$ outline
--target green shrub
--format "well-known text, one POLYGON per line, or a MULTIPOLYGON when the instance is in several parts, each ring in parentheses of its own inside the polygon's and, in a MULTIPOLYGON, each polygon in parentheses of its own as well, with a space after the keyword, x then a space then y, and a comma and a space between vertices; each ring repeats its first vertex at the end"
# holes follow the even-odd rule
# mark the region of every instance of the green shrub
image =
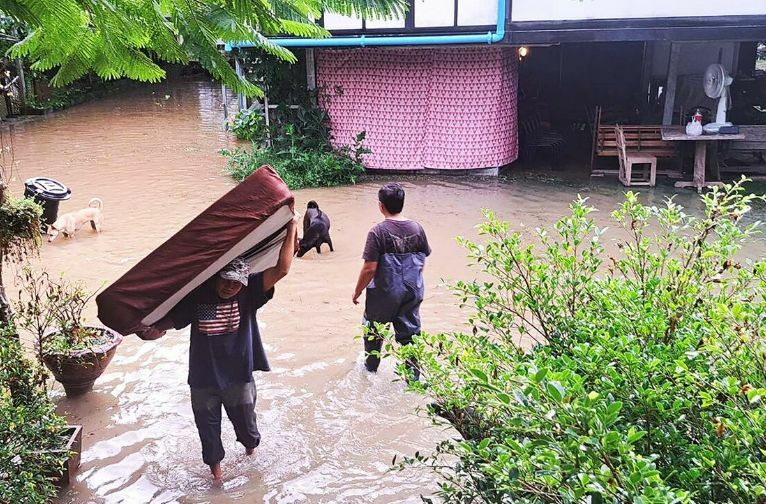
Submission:
MULTIPOLYGON (((284 148, 259 148, 254 145, 252 151, 238 149, 233 151, 223 150, 223 154, 228 157, 227 168, 230 175, 237 180, 241 181, 263 165, 267 164, 272 166, 292 190, 308 187, 334 186, 348 184, 354 184, 359 176, 365 172, 361 157, 370 151, 362 146, 365 136, 364 132, 356 136, 354 147, 337 150, 316 150, 304 147, 297 141, 291 143, 284 148)), ((288 129, 288 137, 294 137, 292 131, 288 129)))
POLYGON ((342 94, 342 88, 336 86, 330 91, 323 88, 309 90, 300 65, 290 65, 257 51, 251 51, 242 59, 247 77, 263 88, 270 102, 278 105, 269 109, 269 125, 265 126, 265 121, 259 110, 243 110, 236 115, 231 124, 231 131, 240 139, 249 140, 253 143, 252 150, 237 149, 220 151, 228 158, 227 169, 232 177, 240 182, 263 164, 271 165, 292 189, 353 184, 364 171, 362 157, 370 151, 362 146, 365 136, 364 132, 357 135, 352 146, 334 149, 332 143, 332 133, 328 113, 320 104, 327 105, 333 97, 342 94))
POLYGON ((279 150, 298 140, 299 146, 307 150, 326 151, 331 150, 331 129, 329 125, 329 116, 325 109, 318 104, 322 103, 326 105, 333 96, 342 92, 340 86, 329 90, 322 88, 310 90, 306 78, 304 55, 300 53, 295 53, 299 60, 296 64, 288 63, 262 51, 254 50, 242 54, 242 63, 245 74, 249 80, 262 88, 272 106, 269 110, 269 128, 264 127, 263 120, 258 112, 253 112, 260 117, 251 119, 247 113, 247 123, 260 121, 263 128, 250 138, 236 134, 240 138, 251 139, 261 146, 265 146, 268 138, 271 142, 270 146, 279 150))
POLYGON ((248 140, 260 145, 264 143, 268 137, 268 131, 263 116, 257 111, 246 109, 237 113, 232 121, 230 129, 239 140, 248 140))
POLYGON ((0 207, 0 259, 21 259, 26 254, 36 249, 42 241, 40 236, 42 207, 31 199, 23 198, 15 198, 7 194, 5 200, 0 207))
POLYGON ((443 478, 439 494, 446 502, 571 503, 592 502, 658 503, 673 502, 766 502, 766 260, 742 261, 737 256, 743 242, 756 234, 759 224, 744 221, 756 197, 746 196, 739 183, 704 195, 704 216, 692 218, 671 200, 659 208, 643 206, 632 192, 612 215, 622 229, 616 253, 610 255, 601 244, 605 230, 595 226, 585 199, 571 204, 572 213, 558 221, 552 230, 538 230, 539 246, 531 245, 489 211, 480 229, 487 243, 462 242, 486 281, 458 282, 454 292, 472 309, 470 334, 425 334, 407 348, 385 347, 402 359, 417 358, 424 380, 409 386, 432 400, 426 411, 436 422, 451 424, 463 437, 442 442, 434 453, 405 460, 404 465, 428 465, 443 478))
POLYGON ((61 450, 65 445, 65 420, 55 413, 53 404, 49 401, 45 390, 40 384, 40 375, 34 364, 26 358, 18 339, 10 335, 11 331, 0 329, 0 503, 48 503, 57 493, 51 477, 62 469, 67 456, 60 452, 54 453, 49 450, 61 450))

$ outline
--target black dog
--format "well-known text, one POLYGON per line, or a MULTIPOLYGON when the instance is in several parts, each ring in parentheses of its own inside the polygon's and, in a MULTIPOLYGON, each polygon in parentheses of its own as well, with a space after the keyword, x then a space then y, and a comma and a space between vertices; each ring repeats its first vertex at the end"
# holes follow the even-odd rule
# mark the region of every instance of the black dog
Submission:
POLYGON ((303 222, 303 236, 299 241, 299 248, 297 256, 301 257, 307 253, 311 248, 316 248, 317 253, 321 253, 321 245, 325 243, 329 244, 330 251, 334 251, 329 232, 330 226, 330 219, 323 211, 319 209, 318 204, 313 200, 308 202, 306 211, 303 222))

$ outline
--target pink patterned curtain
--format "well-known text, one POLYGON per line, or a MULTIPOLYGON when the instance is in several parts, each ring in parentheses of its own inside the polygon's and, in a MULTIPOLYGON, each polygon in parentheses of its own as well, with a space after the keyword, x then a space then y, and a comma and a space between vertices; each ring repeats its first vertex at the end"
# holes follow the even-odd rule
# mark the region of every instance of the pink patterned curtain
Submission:
POLYGON ((476 169, 503 166, 517 159, 517 62, 515 50, 496 46, 464 48, 378 48, 317 51, 317 82, 327 95, 323 102, 330 115, 335 144, 341 145, 349 144, 354 136, 361 131, 367 131, 366 145, 373 152, 365 158, 367 167, 374 169, 416 170, 425 168, 440 169, 476 169))

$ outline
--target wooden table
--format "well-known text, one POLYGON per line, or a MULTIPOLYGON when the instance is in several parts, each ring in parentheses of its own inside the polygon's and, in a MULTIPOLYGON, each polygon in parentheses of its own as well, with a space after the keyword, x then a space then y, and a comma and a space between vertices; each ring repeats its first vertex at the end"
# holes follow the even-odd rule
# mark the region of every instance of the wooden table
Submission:
POLYGON ((699 193, 705 187, 720 184, 720 182, 705 182, 706 168, 706 159, 707 143, 725 140, 741 140, 745 139, 745 134, 704 134, 700 136, 690 136, 685 133, 685 127, 681 126, 664 126, 661 131, 662 139, 668 141, 695 141, 694 177, 692 181, 680 181, 675 183, 675 187, 679 188, 688 187, 695 187, 699 193))

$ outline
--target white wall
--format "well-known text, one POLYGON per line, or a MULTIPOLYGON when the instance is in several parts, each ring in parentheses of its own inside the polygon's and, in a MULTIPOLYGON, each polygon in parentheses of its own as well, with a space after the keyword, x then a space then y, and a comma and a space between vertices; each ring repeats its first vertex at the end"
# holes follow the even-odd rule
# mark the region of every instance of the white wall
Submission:
POLYGON ((497 0, 459 0, 458 13, 458 26, 497 25, 498 4, 497 0))
MULTIPOLYGON (((416 28, 449 27, 454 26, 455 16, 455 0, 412 0, 415 14, 414 23, 416 28)), ((497 21, 497 0, 459 0, 457 16, 459 26, 473 26, 496 25, 497 21)), ((324 19, 324 26, 329 30, 359 30, 362 26, 361 19, 342 16, 331 13, 326 13, 324 19)), ((367 20, 366 26, 370 29, 391 29, 404 28, 405 22, 403 18, 390 20, 367 20)))
POLYGON ((758 15, 766 14, 766 0, 601 0, 512 0, 512 20, 516 22, 523 21, 548 21, 602 19, 639 18, 709 16, 758 15))
POLYGON ((325 13, 324 18, 324 27, 329 30, 335 30, 354 29, 358 30, 362 28, 362 19, 343 16, 333 13, 325 13))
POLYGON ((415 0, 415 20, 414 18, 415 27, 428 27, 453 26, 454 22, 454 0, 415 0))
MULTIPOLYGON (((721 55, 721 62, 730 74, 735 72, 734 64, 739 48, 739 44, 735 42, 702 42, 698 43, 681 43, 678 67, 678 75, 702 75, 710 63, 718 63, 719 51, 721 55)), ((670 46, 670 42, 654 42, 652 54, 652 78, 663 78, 667 75, 670 46)))

